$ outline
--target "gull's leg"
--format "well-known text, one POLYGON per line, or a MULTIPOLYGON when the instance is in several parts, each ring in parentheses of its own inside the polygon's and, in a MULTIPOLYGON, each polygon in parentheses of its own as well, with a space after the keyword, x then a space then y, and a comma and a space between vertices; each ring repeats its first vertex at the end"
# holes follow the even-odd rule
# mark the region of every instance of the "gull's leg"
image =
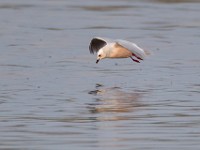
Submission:
POLYGON ((144 60, 143 59, 137 56, 133 53, 132 52, 132 56, 133 56, 140 60, 144 60))
POLYGON ((134 61, 138 63, 140 63, 138 60, 134 59, 130 56, 130 58, 134 61))

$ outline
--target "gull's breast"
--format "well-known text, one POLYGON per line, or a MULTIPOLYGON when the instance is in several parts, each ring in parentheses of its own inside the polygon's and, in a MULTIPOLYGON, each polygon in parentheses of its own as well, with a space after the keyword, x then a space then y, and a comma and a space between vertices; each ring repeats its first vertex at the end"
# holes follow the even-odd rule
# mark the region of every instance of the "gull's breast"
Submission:
POLYGON ((132 52, 127 49, 116 43, 113 47, 113 48, 110 53, 109 58, 126 58, 132 56, 132 52))

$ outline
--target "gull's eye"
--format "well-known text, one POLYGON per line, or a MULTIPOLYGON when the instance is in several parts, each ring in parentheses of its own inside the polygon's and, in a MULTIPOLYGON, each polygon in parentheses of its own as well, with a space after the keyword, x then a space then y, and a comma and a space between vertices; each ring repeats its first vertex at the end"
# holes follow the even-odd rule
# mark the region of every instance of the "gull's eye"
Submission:
POLYGON ((101 57, 101 54, 99 54, 98 57, 101 57))

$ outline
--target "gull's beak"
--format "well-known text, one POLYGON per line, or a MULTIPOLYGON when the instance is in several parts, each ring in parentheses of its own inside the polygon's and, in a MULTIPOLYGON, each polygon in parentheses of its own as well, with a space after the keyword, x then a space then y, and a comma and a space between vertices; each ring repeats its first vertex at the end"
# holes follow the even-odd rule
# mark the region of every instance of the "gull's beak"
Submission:
POLYGON ((98 63, 100 59, 98 59, 97 58, 96 63, 98 63))

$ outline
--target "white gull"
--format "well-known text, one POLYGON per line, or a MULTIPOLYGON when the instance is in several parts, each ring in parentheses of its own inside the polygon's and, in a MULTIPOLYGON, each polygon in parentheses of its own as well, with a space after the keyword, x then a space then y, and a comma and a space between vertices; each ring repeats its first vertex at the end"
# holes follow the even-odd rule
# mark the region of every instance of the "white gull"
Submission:
POLYGON ((89 48, 91 54, 97 53, 97 58, 96 63, 100 62, 98 61, 105 58, 130 58, 135 62, 140 63, 140 61, 144 59, 146 55, 146 52, 141 48, 134 43, 125 40, 117 39, 113 39, 98 37, 96 37, 92 39, 90 43, 89 48))

